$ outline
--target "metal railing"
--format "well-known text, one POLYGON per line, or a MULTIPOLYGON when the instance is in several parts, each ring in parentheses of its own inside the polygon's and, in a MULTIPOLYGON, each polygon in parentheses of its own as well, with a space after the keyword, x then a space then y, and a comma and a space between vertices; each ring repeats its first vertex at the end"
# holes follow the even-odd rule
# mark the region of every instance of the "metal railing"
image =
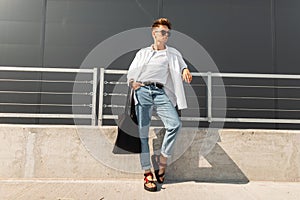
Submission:
MULTIPOLYGON (((214 73, 209 72, 205 73, 192 73, 194 78, 192 84, 185 87, 192 87, 196 95, 199 94, 196 98, 187 93, 188 104, 191 97, 199 99, 199 107, 191 107, 188 116, 180 117, 184 121, 196 121, 217 122, 226 122, 265 123, 277 123, 300 124, 299 115, 300 117, 300 75, 272 74, 257 74, 235 73, 214 73), (221 104, 226 106, 222 107, 217 106, 221 104), (201 112, 196 111, 198 108, 201 112)), ((117 119, 118 115, 124 107, 127 90, 127 84, 123 76, 127 74, 127 70, 111 70, 101 68, 100 72, 99 105, 98 124, 102 125, 104 120, 113 120, 117 119), (111 104, 110 98, 115 97, 123 98, 120 104, 111 104), (117 93, 108 88, 122 87, 117 93), (120 75, 114 80, 110 80, 111 76, 120 75), (106 113, 105 110, 111 110, 106 113)))
POLYGON ((0 66, 0 97, 0 118, 15 118, 52 119, 89 119, 91 125, 96 125, 96 114, 97 77, 98 79, 97 68, 91 69, 49 68, 21 67, 12 67, 0 66), (74 95, 86 96, 88 100, 82 103, 74 105, 71 100, 74 95), (72 110, 73 106, 78 107, 87 108, 88 112, 81 114, 73 114, 72 110), (88 90, 86 91, 73 91, 74 84, 81 84, 87 86, 88 90), (88 74, 89 80, 77 80, 73 78, 78 74, 88 74))
MULTIPOLYGON (((90 120, 89 124, 94 125, 106 125, 105 120, 113 120, 117 119, 118 115, 123 112, 128 88, 126 81, 127 70, 113 70, 101 68, 99 75, 97 68, 91 69, 40 68, 28 67, 9 67, 1 66, 0 71, 0 120, 5 118, 16 119, 79 119, 90 120), (99 102, 97 102, 97 87, 99 79, 99 102), (74 90, 74 85, 82 85, 79 90, 74 90), (74 78, 81 74, 87 75, 80 79, 74 78), (85 97, 77 101, 73 101, 74 97, 85 97)), ((184 122, 229 122, 238 123, 242 122, 249 123, 269 123, 300 124, 300 75, 272 74, 221 73, 213 73, 209 72, 203 73, 194 72, 192 84, 185 85, 189 108, 185 110, 181 118, 184 122)))
MULTIPOLYGON (((259 106, 259 102, 265 101, 269 102, 271 108, 262 107, 256 108, 247 108, 249 107, 240 108, 228 107, 226 108, 227 112, 230 110, 235 110, 239 112, 243 111, 256 112, 264 112, 262 113, 271 112, 277 118, 259 118, 256 116, 250 118, 248 117, 229 117, 221 118, 210 116, 209 117, 211 121, 224 122, 235 122, 258 123, 277 123, 300 124, 299 116, 300 112, 300 75, 274 74, 256 74, 234 73, 212 73, 207 75, 212 78, 222 78, 223 80, 227 78, 242 79, 247 81, 252 79, 258 81, 258 79, 265 80, 274 84, 262 85, 258 84, 252 85, 247 84, 243 85, 224 85, 225 88, 231 87, 239 88, 240 90, 244 90, 244 94, 254 89, 256 91, 252 92, 254 96, 249 95, 245 96, 240 96, 236 97, 234 96, 226 95, 226 99, 232 99, 236 98, 240 101, 245 100, 256 101, 259 106), (274 94, 268 96, 264 91, 270 91, 274 94), (280 118, 280 116, 290 117, 288 118, 280 118), (263 92, 259 92, 262 88, 263 92), (289 116, 293 115, 293 117, 289 116), (294 103, 291 105, 289 104, 294 103)), ((211 84, 207 86, 209 90, 213 90, 214 87, 219 87, 211 84)), ((213 96, 207 99, 211 102, 213 98, 219 98, 213 96)), ((208 109, 212 110, 214 108, 212 106, 208 109)))

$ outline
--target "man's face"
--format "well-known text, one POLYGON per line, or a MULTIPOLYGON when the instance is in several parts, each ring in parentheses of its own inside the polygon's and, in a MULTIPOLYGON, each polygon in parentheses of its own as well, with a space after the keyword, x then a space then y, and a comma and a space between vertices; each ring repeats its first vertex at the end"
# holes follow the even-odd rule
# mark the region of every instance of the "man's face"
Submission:
POLYGON ((153 37, 156 42, 165 43, 167 42, 168 38, 170 35, 170 31, 167 26, 163 25, 160 25, 160 26, 153 29, 152 34, 153 37))

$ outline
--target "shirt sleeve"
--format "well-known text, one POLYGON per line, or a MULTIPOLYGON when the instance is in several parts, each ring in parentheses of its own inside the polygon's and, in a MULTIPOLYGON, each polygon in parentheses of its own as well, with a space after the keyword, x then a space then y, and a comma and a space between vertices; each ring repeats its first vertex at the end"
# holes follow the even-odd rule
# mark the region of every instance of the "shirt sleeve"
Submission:
POLYGON ((140 58, 140 51, 138 51, 135 56, 130 66, 129 67, 128 73, 127 76, 127 82, 129 85, 129 81, 130 81, 136 77, 136 72, 139 71, 135 69, 137 69, 140 58))
POLYGON ((182 73, 184 69, 187 68, 188 68, 188 67, 181 55, 180 55, 178 59, 181 71, 182 73))
POLYGON ((184 60, 182 55, 179 51, 174 48, 169 48, 171 49, 173 53, 175 53, 179 63, 179 66, 182 73, 184 69, 187 68, 188 68, 188 67, 184 60))

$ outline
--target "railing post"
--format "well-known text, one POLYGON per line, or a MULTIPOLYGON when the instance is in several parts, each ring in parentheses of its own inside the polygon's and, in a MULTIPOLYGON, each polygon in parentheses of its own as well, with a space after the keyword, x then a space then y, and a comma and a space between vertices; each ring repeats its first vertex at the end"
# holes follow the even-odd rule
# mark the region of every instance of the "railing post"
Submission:
POLYGON ((96 105, 97 89, 97 80, 98 76, 97 72, 97 68, 93 68, 93 86, 92 101, 92 116, 91 125, 94 126, 96 125, 96 105))
POLYGON ((208 75, 207 84, 207 114, 208 122, 212 122, 212 74, 213 73, 209 72, 206 74, 208 75))
POLYGON ((98 121, 98 125, 101 126, 102 126, 103 114, 103 102, 104 86, 104 74, 105 70, 104 68, 100 68, 99 86, 99 104, 98 121))

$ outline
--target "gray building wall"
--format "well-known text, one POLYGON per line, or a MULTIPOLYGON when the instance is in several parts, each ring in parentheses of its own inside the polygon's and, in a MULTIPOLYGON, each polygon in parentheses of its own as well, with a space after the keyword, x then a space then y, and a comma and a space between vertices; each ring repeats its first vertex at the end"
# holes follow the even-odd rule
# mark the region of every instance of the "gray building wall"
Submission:
MULTIPOLYGON (((159 17, 168 17, 173 23, 173 28, 191 37, 201 44, 211 56, 217 65, 220 72, 263 73, 279 73, 296 74, 300 73, 299 65, 300 57, 296 55, 300 51, 299 26, 300 13, 299 15, 300 2, 296 0, 254 0, 250 1, 236 0, 189 0, 183 1, 175 0, 43 0, 0 0, 0 66, 49 67, 57 67, 78 68, 88 53, 100 42, 113 35, 129 29, 150 26, 153 20, 159 17)), ((128 66, 134 55, 133 51, 115 61, 110 68, 124 69, 128 66)), ((269 102, 261 102, 261 107, 274 108, 287 107, 286 102, 275 101, 269 102)), ((246 124, 247 127, 286 128, 297 128, 293 125, 263 124, 265 125, 246 124)), ((52 101, 47 96, 33 95, 25 99, 32 102, 41 103, 52 101)), ((46 84, 33 84, 29 86, 32 90, 48 90, 50 86, 46 84)), ((270 113, 262 113, 261 117, 290 117, 283 113, 268 112, 270 113)), ((42 112, 52 108, 31 107, 27 112, 42 112)), ((233 116, 242 114, 250 117, 258 113, 240 112, 227 112, 233 116)), ((283 81, 273 81, 271 82, 259 82, 259 84, 284 85, 283 81)), ((280 96, 280 90, 269 90, 268 95, 276 97, 280 96)), ((28 119, 20 122, 33 123, 43 123, 44 120, 28 119)), ((17 96, 0 96, 1 102, 5 99, 15 99, 17 96)), ((43 79, 43 73, 36 73, 30 76, 43 79)), ((240 102, 228 101, 228 107, 239 104, 240 102)), ((229 127, 242 127, 242 124, 225 124, 229 127)), ((243 91, 227 91, 228 94, 239 94, 243 91)), ((5 112, 7 108, 0 106, 0 112, 5 112)), ((6 87, 10 83, 3 83, 0 87, 6 87)), ((1 72, 1 77, 6 77, 7 73, 1 72)), ((67 107, 63 112, 72 112, 67 107)), ((1 122, 11 121, 8 119, 1 119, 1 122)), ((228 80, 229 85, 233 80, 228 80)), ((298 107, 299 103, 292 107, 298 107)), ((297 113, 292 117, 298 117, 297 113)), ((253 90, 253 94, 258 92, 253 90)))

